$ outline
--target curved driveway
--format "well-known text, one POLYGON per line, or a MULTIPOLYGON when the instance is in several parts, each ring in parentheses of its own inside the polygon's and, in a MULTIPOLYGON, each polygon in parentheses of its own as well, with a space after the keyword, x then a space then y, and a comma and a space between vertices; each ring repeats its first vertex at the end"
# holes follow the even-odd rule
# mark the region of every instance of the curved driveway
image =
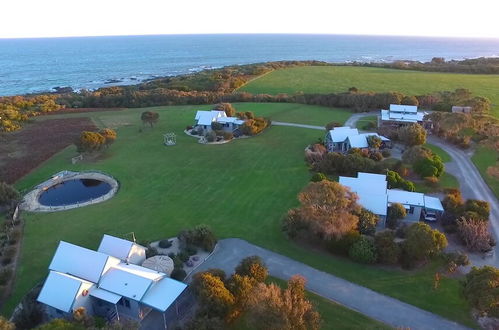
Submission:
POLYGON ((254 255, 260 256, 268 268, 270 275, 285 280, 296 274, 304 276, 307 280, 306 286, 308 290, 363 314, 397 328, 424 329, 468 329, 459 324, 390 297, 381 294, 314 268, 292 259, 252 244, 241 239, 231 238, 219 241, 215 250, 209 258, 197 268, 195 272, 203 271, 212 268, 219 268, 224 270, 227 274, 231 274, 242 258, 254 255))

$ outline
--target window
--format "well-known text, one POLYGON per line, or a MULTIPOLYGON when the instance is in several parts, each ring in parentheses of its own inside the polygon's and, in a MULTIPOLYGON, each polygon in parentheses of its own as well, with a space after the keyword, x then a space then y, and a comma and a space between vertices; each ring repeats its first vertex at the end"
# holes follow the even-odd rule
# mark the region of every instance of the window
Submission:
POLYGON ((130 301, 128 299, 124 299, 125 306, 126 308, 130 308, 130 301))
POLYGON ((410 214, 414 214, 414 212, 415 208, 412 206, 410 206, 410 208, 408 212, 410 214))

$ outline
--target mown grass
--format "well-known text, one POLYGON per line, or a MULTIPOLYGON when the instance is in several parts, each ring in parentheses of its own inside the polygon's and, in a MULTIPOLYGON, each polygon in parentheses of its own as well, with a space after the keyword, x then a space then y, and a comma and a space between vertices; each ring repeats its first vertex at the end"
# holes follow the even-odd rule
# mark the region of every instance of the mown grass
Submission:
POLYGON ((499 179, 492 176, 487 173, 487 169, 492 166, 496 165, 498 161, 498 156, 497 152, 487 147, 479 146, 472 157, 472 161, 478 169, 482 177, 496 196, 499 197, 499 179))
POLYGON ((408 94, 417 95, 433 92, 451 90, 458 88, 467 88, 476 95, 488 97, 494 105, 493 114, 499 117, 499 75, 459 74, 426 72, 364 67, 317 66, 315 67, 300 67, 278 70, 254 80, 244 86, 239 90, 254 93, 266 93, 270 94, 304 92, 309 93, 322 93, 345 92, 350 87, 356 87, 361 90, 378 92, 397 91, 408 94))
POLYGON ((377 127, 377 116, 365 116, 358 120, 356 124, 356 128, 362 130, 372 130, 377 127))
MULTIPOLYGON (((44 214, 40 213, 25 214, 26 222, 22 253, 13 295, 2 312, 9 313, 24 294, 47 275, 47 267, 59 241, 64 240, 90 248, 95 249, 104 233, 121 236, 133 231, 139 240, 154 240, 176 235, 179 230, 204 223, 212 227, 219 237, 239 237, 338 276, 467 325, 474 326, 467 303, 459 294, 458 280, 444 278, 437 293, 432 289, 434 272, 439 265, 433 264, 417 271, 412 272, 361 265, 345 259, 311 251, 288 240, 281 230, 281 220, 288 209, 297 205, 296 195, 307 183, 311 176, 303 160, 303 150, 308 143, 322 136, 322 132, 308 129, 289 127, 273 127, 256 137, 234 141, 223 145, 200 145, 195 139, 184 134, 183 129, 192 123, 196 109, 209 107, 154 107, 160 114, 160 122, 153 129, 143 128, 139 120, 140 114, 145 109, 136 109, 88 114, 97 123, 104 126, 118 127, 118 140, 95 162, 71 165, 70 158, 75 155, 75 147, 69 147, 55 156, 17 183, 18 188, 25 189, 41 182, 60 170, 103 170, 119 179, 121 187, 117 195, 107 202, 69 211, 44 214), (176 132, 178 145, 170 147, 162 146, 164 132, 176 132)), ((254 110, 257 115, 264 115, 286 121, 323 125, 329 121, 343 121, 346 117, 342 111, 300 105, 278 104, 239 104, 238 110, 254 110)))
MULTIPOLYGON (((306 294, 307 299, 314 305, 315 309, 321 316, 322 325, 321 329, 328 330, 334 330, 338 329, 345 330, 355 330, 366 329, 379 330, 383 329, 387 330, 392 328, 384 323, 380 322, 332 301, 324 298, 316 294, 307 291, 306 294)), ((232 329, 237 329, 250 330, 251 328, 246 324, 244 316, 235 323, 232 329)), ((283 288, 287 286, 286 282, 277 278, 271 277, 267 279, 267 283, 274 283, 283 288)))

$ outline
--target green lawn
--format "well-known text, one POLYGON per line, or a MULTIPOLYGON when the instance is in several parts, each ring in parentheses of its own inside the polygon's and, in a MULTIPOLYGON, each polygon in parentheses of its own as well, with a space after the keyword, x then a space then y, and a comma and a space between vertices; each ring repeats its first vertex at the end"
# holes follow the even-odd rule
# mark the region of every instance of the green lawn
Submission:
MULTIPOLYGON (((385 330, 392 329, 390 326, 359 313, 344 306, 331 301, 313 293, 307 291, 306 295, 315 307, 316 310, 320 313, 322 322, 322 329, 327 330, 347 330, 368 329, 385 330)), ((246 330, 252 329, 246 325, 243 318, 237 321, 233 328, 246 330)), ((286 282, 276 278, 268 278, 268 283, 274 283, 282 287, 286 287, 286 282)))
POLYGON ((254 80, 244 86, 239 90, 254 93, 265 93, 270 94, 303 92, 308 93, 321 93, 344 92, 350 87, 356 87, 361 90, 382 92, 393 91, 416 95, 432 92, 448 90, 453 90, 457 88, 467 88, 477 95, 488 97, 494 105, 494 114, 499 117, 499 75, 458 74, 450 73, 439 73, 363 67, 318 66, 314 67, 300 67, 278 70, 254 80))
POLYGON ((475 152, 472 158, 473 162, 478 169, 482 177, 489 186, 495 195, 499 198, 499 179, 493 177, 487 173, 487 168, 496 164, 498 160, 498 153, 491 149, 486 147, 480 146, 475 152))
POLYGON ((445 151, 441 148, 435 145, 426 143, 428 144, 424 144, 424 147, 430 149, 433 153, 437 154, 441 158, 444 163, 452 161, 452 159, 450 155, 445 151))
POLYGON ((362 130, 372 130, 376 128, 377 126, 377 116, 365 116, 358 120, 356 124, 356 128, 362 130), (366 125, 370 125, 370 123, 372 127, 370 128, 366 125))
MULTIPOLYGON (((57 171, 95 169, 110 173, 120 181, 121 186, 117 195, 107 202, 74 210, 45 214, 26 214, 26 223, 22 254, 13 296, 7 303, 3 313, 8 313, 30 288, 45 277, 48 265, 60 239, 95 249, 104 233, 121 236, 133 231, 138 239, 159 239, 173 236, 181 229, 204 223, 210 225, 220 237, 240 237, 310 265, 456 321, 474 326, 467 303, 459 294, 459 282, 455 279, 443 278, 439 292, 432 291, 434 273, 438 264, 433 264, 416 272, 383 269, 354 263, 348 260, 308 250, 289 241, 281 232, 281 219, 288 209, 297 205, 296 195, 307 183, 311 176, 303 160, 305 145, 323 135, 321 131, 290 127, 273 127, 256 137, 235 141, 222 145, 201 145, 193 138, 183 134, 184 127, 191 124, 196 110, 210 107, 154 107, 160 114, 160 123, 153 129, 145 128, 140 132, 139 114, 145 109, 130 109, 122 111, 93 113, 89 114, 99 125, 118 127, 118 139, 98 162, 70 165, 70 158, 76 154, 73 146, 56 155, 19 182, 18 188, 28 188, 44 180, 57 171), (164 147, 162 134, 171 131, 177 133, 177 146, 164 147)), ((278 120, 323 125, 329 121, 342 121, 348 116, 341 110, 290 104, 236 104, 237 110, 254 110, 257 115, 266 115, 278 120)), ((39 120, 54 118, 46 116, 39 120)), ((64 116, 83 116, 76 114, 64 116)))
POLYGON ((459 182, 457 178, 449 173, 445 172, 444 172, 440 178, 438 185, 434 186, 430 186, 428 185, 424 182, 414 182, 416 187, 416 191, 418 192, 427 193, 436 192, 440 192, 447 188, 459 188, 459 182))

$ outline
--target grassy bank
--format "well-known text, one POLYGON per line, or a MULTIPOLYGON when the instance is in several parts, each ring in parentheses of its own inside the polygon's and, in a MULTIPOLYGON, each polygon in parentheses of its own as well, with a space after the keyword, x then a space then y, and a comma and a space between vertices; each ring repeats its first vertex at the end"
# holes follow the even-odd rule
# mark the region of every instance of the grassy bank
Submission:
MULTIPOLYGON (((122 111, 89 114, 98 125, 117 127, 118 139, 96 162, 83 162, 72 166, 69 159, 75 155, 74 147, 68 147, 17 183, 18 188, 28 188, 61 170, 100 170, 110 173, 119 180, 121 186, 117 196, 104 203, 68 211, 45 214, 27 214, 22 254, 14 294, 3 311, 7 314, 31 287, 46 276, 48 264, 60 239, 95 249, 104 233, 121 236, 133 231, 138 239, 154 240, 172 236, 182 229, 202 223, 209 224, 219 237, 239 237, 331 273, 432 312, 468 325, 474 325, 468 306, 459 293, 459 282, 455 279, 444 278, 438 291, 433 290, 433 277, 438 265, 433 264, 414 272, 360 265, 345 259, 315 252, 299 246, 288 240, 281 232, 281 219, 288 209, 297 205, 296 195, 309 182, 310 176, 303 159, 304 146, 322 136, 321 131, 291 127, 273 127, 256 137, 234 141, 223 145, 200 145, 195 139, 184 134, 182 129, 193 123, 195 110, 210 107, 154 107, 160 114, 160 121, 154 129, 142 128, 139 118, 143 109, 130 109, 122 111), (167 148, 162 144, 164 132, 176 132, 178 145, 167 148)), ((274 120, 323 125, 330 121, 345 121, 348 113, 342 110, 290 104, 236 104, 238 110, 253 110, 258 115, 270 116, 274 120)))
POLYGON ((499 198, 499 179, 492 176, 487 173, 487 169, 492 166, 495 166, 498 160, 498 153, 491 149, 486 147, 480 146, 475 152, 472 158, 473 162, 478 169, 482 177, 496 196, 499 198))
POLYGON ((361 90, 381 92, 396 91, 416 95, 439 91, 453 90, 457 88, 467 88, 476 95, 488 97, 495 106, 494 114, 499 117, 499 75, 458 74, 450 73, 439 73, 363 67, 344 67, 332 66, 322 67, 317 66, 313 67, 301 67, 278 70, 254 80, 244 86, 239 90, 254 93, 266 93, 270 94, 303 92, 308 93, 321 93, 344 92, 351 87, 356 87, 361 90))

